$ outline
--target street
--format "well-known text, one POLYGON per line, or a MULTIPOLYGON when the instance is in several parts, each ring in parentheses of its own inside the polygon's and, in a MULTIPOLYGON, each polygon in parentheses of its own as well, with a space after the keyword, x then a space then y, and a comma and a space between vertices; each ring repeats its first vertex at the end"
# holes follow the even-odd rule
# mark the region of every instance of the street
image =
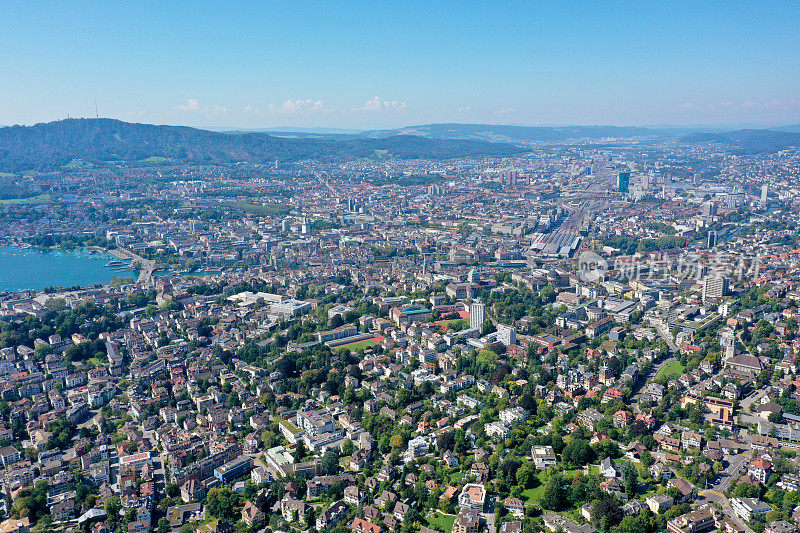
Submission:
POLYGON ((709 503, 714 503, 720 506, 727 517, 731 519, 741 527, 743 527, 747 533, 752 533, 752 531, 733 511, 730 506, 727 498, 724 494, 730 487, 733 481, 737 479, 742 471, 749 464, 750 457, 748 453, 743 453, 728 457, 729 464, 717 477, 711 485, 705 489, 699 491, 696 501, 698 504, 709 503))
POLYGON ((674 356, 668 356, 653 367, 648 375, 640 377, 636 386, 636 392, 631 397, 628 402, 628 404, 631 408, 634 414, 638 414, 642 411, 639 407, 639 402, 642 387, 654 376, 658 373, 658 371, 668 363, 676 359, 674 356))

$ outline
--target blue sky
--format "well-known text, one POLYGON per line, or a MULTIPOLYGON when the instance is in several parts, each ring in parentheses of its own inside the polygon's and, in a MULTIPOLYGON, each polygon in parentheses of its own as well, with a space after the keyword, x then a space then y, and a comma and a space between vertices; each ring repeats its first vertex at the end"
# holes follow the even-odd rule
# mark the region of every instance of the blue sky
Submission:
POLYGON ((95 98, 101 115, 139 122, 251 128, 283 126, 377 128, 436 122, 528 124, 721 125, 800 123, 800 2, 434 2, 290 2, 4 2, 0 8, 0 124, 27 124, 72 116, 93 116, 95 98))

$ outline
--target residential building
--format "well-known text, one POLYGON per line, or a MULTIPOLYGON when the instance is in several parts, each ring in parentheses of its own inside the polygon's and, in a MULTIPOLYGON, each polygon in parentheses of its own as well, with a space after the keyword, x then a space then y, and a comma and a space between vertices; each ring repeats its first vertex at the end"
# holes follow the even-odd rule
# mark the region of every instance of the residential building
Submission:
POLYGON ((748 474, 752 476, 763 484, 766 483, 769 474, 772 468, 772 462, 765 458, 757 458, 751 462, 748 468, 748 474))
POLYGON ((741 518, 746 521, 755 520, 763 520, 767 513, 771 511, 772 509, 770 505, 755 498, 742 497, 730 498, 730 505, 732 510, 741 518))
POLYGON ((715 274, 704 277, 702 285, 702 298, 703 302, 720 299, 728 293, 728 279, 720 275, 715 274))
POLYGON ((459 505, 462 509, 472 509, 482 513, 485 505, 486 493, 485 489, 482 484, 468 483, 464 485, 458 499, 459 505))
POLYGON ((673 498, 671 496, 664 494, 659 495, 657 494, 646 498, 645 502, 650 509, 655 514, 660 514, 668 510, 673 506, 674 502, 673 498))
POLYGON ((250 501, 247 501, 242 509, 241 514, 242 520, 249 526, 260 525, 266 518, 265 513, 250 501))
POLYGON ((485 304, 479 301, 475 301, 470 304, 470 328, 480 328, 483 324, 486 318, 485 304))
POLYGON ((532 448, 531 453, 536 469, 543 469, 557 464, 557 458, 552 446, 546 445, 534 445, 532 448))
POLYGON ((462 508, 456 517, 452 529, 452 533, 479 533, 481 522, 481 515, 477 510, 465 508, 462 508))
POLYGON ((667 522, 667 528, 670 533, 705 533, 716 529, 716 515, 713 509, 707 505, 700 508, 672 519, 667 522))
POLYGON ((352 531, 356 533, 381 533, 381 527, 378 525, 368 521, 361 518, 356 517, 350 525, 349 528, 352 531))

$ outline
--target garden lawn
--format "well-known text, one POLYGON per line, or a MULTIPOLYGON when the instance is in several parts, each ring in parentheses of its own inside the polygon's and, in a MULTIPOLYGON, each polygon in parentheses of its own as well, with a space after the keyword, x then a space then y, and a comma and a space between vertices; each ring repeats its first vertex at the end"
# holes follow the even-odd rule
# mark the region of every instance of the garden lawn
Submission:
POLYGON ((451 531, 456 517, 453 515, 447 515, 437 511, 434 515, 428 518, 427 519, 429 527, 436 528, 441 530, 447 533, 451 531))
POLYGON ((656 374, 655 379, 658 380, 663 378, 668 380, 671 379, 676 378, 683 374, 686 368, 677 360, 672 360, 663 366, 656 374))
MULTIPOLYGON (((584 476, 584 468, 579 468, 577 469, 565 469, 563 472, 563 476, 570 479, 576 476, 584 476)), ((599 469, 597 465, 589 465, 589 475, 599 475, 599 469)))
POLYGON ((0 204, 28 203, 40 201, 46 201, 51 199, 53 197, 49 194, 46 193, 35 196, 25 198, 21 198, 5 199, 0 200, 0 204))
POLYGON ((374 339, 367 339, 355 342, 334 347, 337 349, 345 349, 352 350, 365 349, 376 345, 379 343, 374 339))
POLYGON ((545 488, 545 484, 541 484, 534 488, 530 489, 526 489, 522 494, 522 499, 527 503, 538 503, 543 493, 545 488))
POLYGON ((449 479, 451 484, 454 484, 459 481, 463 478, 463 473, 459 472, 451 472, 453 473, 449 474, 449 479))
POLYGON ((435 324, 439 326, 448 327, 459 325, 464 329, 469 326, 469 320, 462 318, 456 318, 458 319, 453 319, 436 321, 435 324))

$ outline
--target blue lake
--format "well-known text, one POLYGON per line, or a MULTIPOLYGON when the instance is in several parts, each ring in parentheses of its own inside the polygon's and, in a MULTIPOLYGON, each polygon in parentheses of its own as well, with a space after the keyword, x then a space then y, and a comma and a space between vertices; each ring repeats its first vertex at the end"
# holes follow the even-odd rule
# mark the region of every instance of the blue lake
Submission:
POLYGON ((12 291, 29 289, 40 290, 49 286, 69 287, 74 286, 89 286, 100 283, 107 283, 115 276, 125 276, 136 277, 133 272, 117 268, 113 269, 105 265, 110 261, 117 259, 113 256, 105 253, 93 253, 85 249, 70 251, 29 248, 25 249, 0 245, 0 291, 12 291))

